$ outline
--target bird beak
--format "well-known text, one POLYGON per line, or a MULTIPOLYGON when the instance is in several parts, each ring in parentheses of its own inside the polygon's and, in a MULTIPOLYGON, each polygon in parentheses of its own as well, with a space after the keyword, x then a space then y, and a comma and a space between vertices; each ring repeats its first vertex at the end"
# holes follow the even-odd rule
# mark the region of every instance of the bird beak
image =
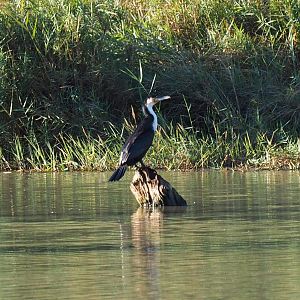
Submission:
POLYGON ((172 98, 169 96, 162 96, 164 97, 160 97, 156 98, 158 102, 172 98))

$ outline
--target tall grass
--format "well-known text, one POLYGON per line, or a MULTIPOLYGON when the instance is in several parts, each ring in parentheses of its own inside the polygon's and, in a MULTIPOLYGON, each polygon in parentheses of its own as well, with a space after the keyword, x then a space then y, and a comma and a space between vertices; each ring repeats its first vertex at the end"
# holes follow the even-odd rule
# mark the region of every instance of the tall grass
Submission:
MULTIPOLYGON (((300 169, 299 146, 295 140, 287 139, 275 143, 264 133, 258 134, 255 141, 251 141, 248 132, 243 136, 237 135, 233 132, 219 132, 217 127, 215 134, 217 138, 211 136, 197 135, 192 127, 186 128, 181 125, 172 126, 172 124, 166 128, 160 127, 154 139, 154 143, 146 157, 146 163, 155 168, 171 170, 196 170, 204 168, 213 168, 256 169, 300 169)), ((117 165, 120 150, 125 138, 130 132, 134 126, 125 122, 126 126, 120 130, 112 124, 110 128, 109 139, 95 138, 88 135, 81 139, 62 135, 58 136, 55 144, 47 143, 46 149, 41 146, 35 136, 22 141, 16 136, 12 150, 11 156, 6 156, 0 147, 0 170, 19 170, 50 171, 95 170, 104 171, 114 169, 117 165)))
POLYGON ((150 89, 152 94, 172 94, 173 101, 165 104, 160 117, 168 130, 158 133, 167 139, 157 139, 164 152, 155 147, 159 158, 149 157, 152 163, 166 168, 187 167, 225 166, 242 162, 257 162, 272 153, 283 151, 293 153, 300 130, 299 56, 300 6, 299 1, 287 0, 254 1, 242 0, 231 1, 209 0, 172 0, 168 1, 150 0, 107 0, 103 1, 89 0, 17 0, 0 6, 0 151, 2 168, 29 168, 46 170, 83 169, 106 169, 112 167, 111 158, 116 158, 116 150, 122 141, 122 121, 126 118, 130 123, 134 121, 131 115, 132 109, 136 114, 141 100, 148 96, 150 89), (169 157, 182 157, 182 163, 163 158, 165 150, 169 157), (100 152, 105 157, 99 160, 100 152))

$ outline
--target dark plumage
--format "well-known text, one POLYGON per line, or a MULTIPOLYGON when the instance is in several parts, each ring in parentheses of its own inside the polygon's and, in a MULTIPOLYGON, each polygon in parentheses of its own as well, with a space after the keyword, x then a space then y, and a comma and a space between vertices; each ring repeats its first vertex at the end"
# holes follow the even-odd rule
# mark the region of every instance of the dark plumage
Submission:
POLYGON ((114 172, 108 181, 117 181, 121 179, 124 175, 128 166, 132 166, 140 162, 143 167, 144 165, 142 160, 145 155, 152 144, 155 132, 157 128, 157 117, 152 108, 157 102, 171 98, 167 96, 159 98, 148 98, 144 106, 143 105, 143 110, 145 117, 130 136, 128 138, 122 148, 118 169, 114 171, 114 172))

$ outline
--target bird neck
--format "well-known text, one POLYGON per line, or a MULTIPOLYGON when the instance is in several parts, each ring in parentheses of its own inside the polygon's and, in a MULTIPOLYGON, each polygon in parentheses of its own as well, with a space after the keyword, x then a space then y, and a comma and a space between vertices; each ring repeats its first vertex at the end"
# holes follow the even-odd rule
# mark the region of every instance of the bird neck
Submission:
POLYGON ((157 129, 158 124, 157 120, 157 116, 154 111, 153 109, 153 105, 151 104, 146 104, 143 108, 144 113, 146 117, 150 116, 150 114, 153 118, 152 127, 155 132, 157 129))

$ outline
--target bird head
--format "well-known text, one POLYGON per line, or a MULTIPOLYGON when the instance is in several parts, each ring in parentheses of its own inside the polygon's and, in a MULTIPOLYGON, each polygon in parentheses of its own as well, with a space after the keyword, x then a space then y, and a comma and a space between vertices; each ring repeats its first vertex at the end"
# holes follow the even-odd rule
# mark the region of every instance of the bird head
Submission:
POLYGON ((146 101, 146 106, 152 106, 159 102, 163 101, 164 100, 170 99, 172 97, 168 96, 164 96, 162 97, 149 97, 146 101))

